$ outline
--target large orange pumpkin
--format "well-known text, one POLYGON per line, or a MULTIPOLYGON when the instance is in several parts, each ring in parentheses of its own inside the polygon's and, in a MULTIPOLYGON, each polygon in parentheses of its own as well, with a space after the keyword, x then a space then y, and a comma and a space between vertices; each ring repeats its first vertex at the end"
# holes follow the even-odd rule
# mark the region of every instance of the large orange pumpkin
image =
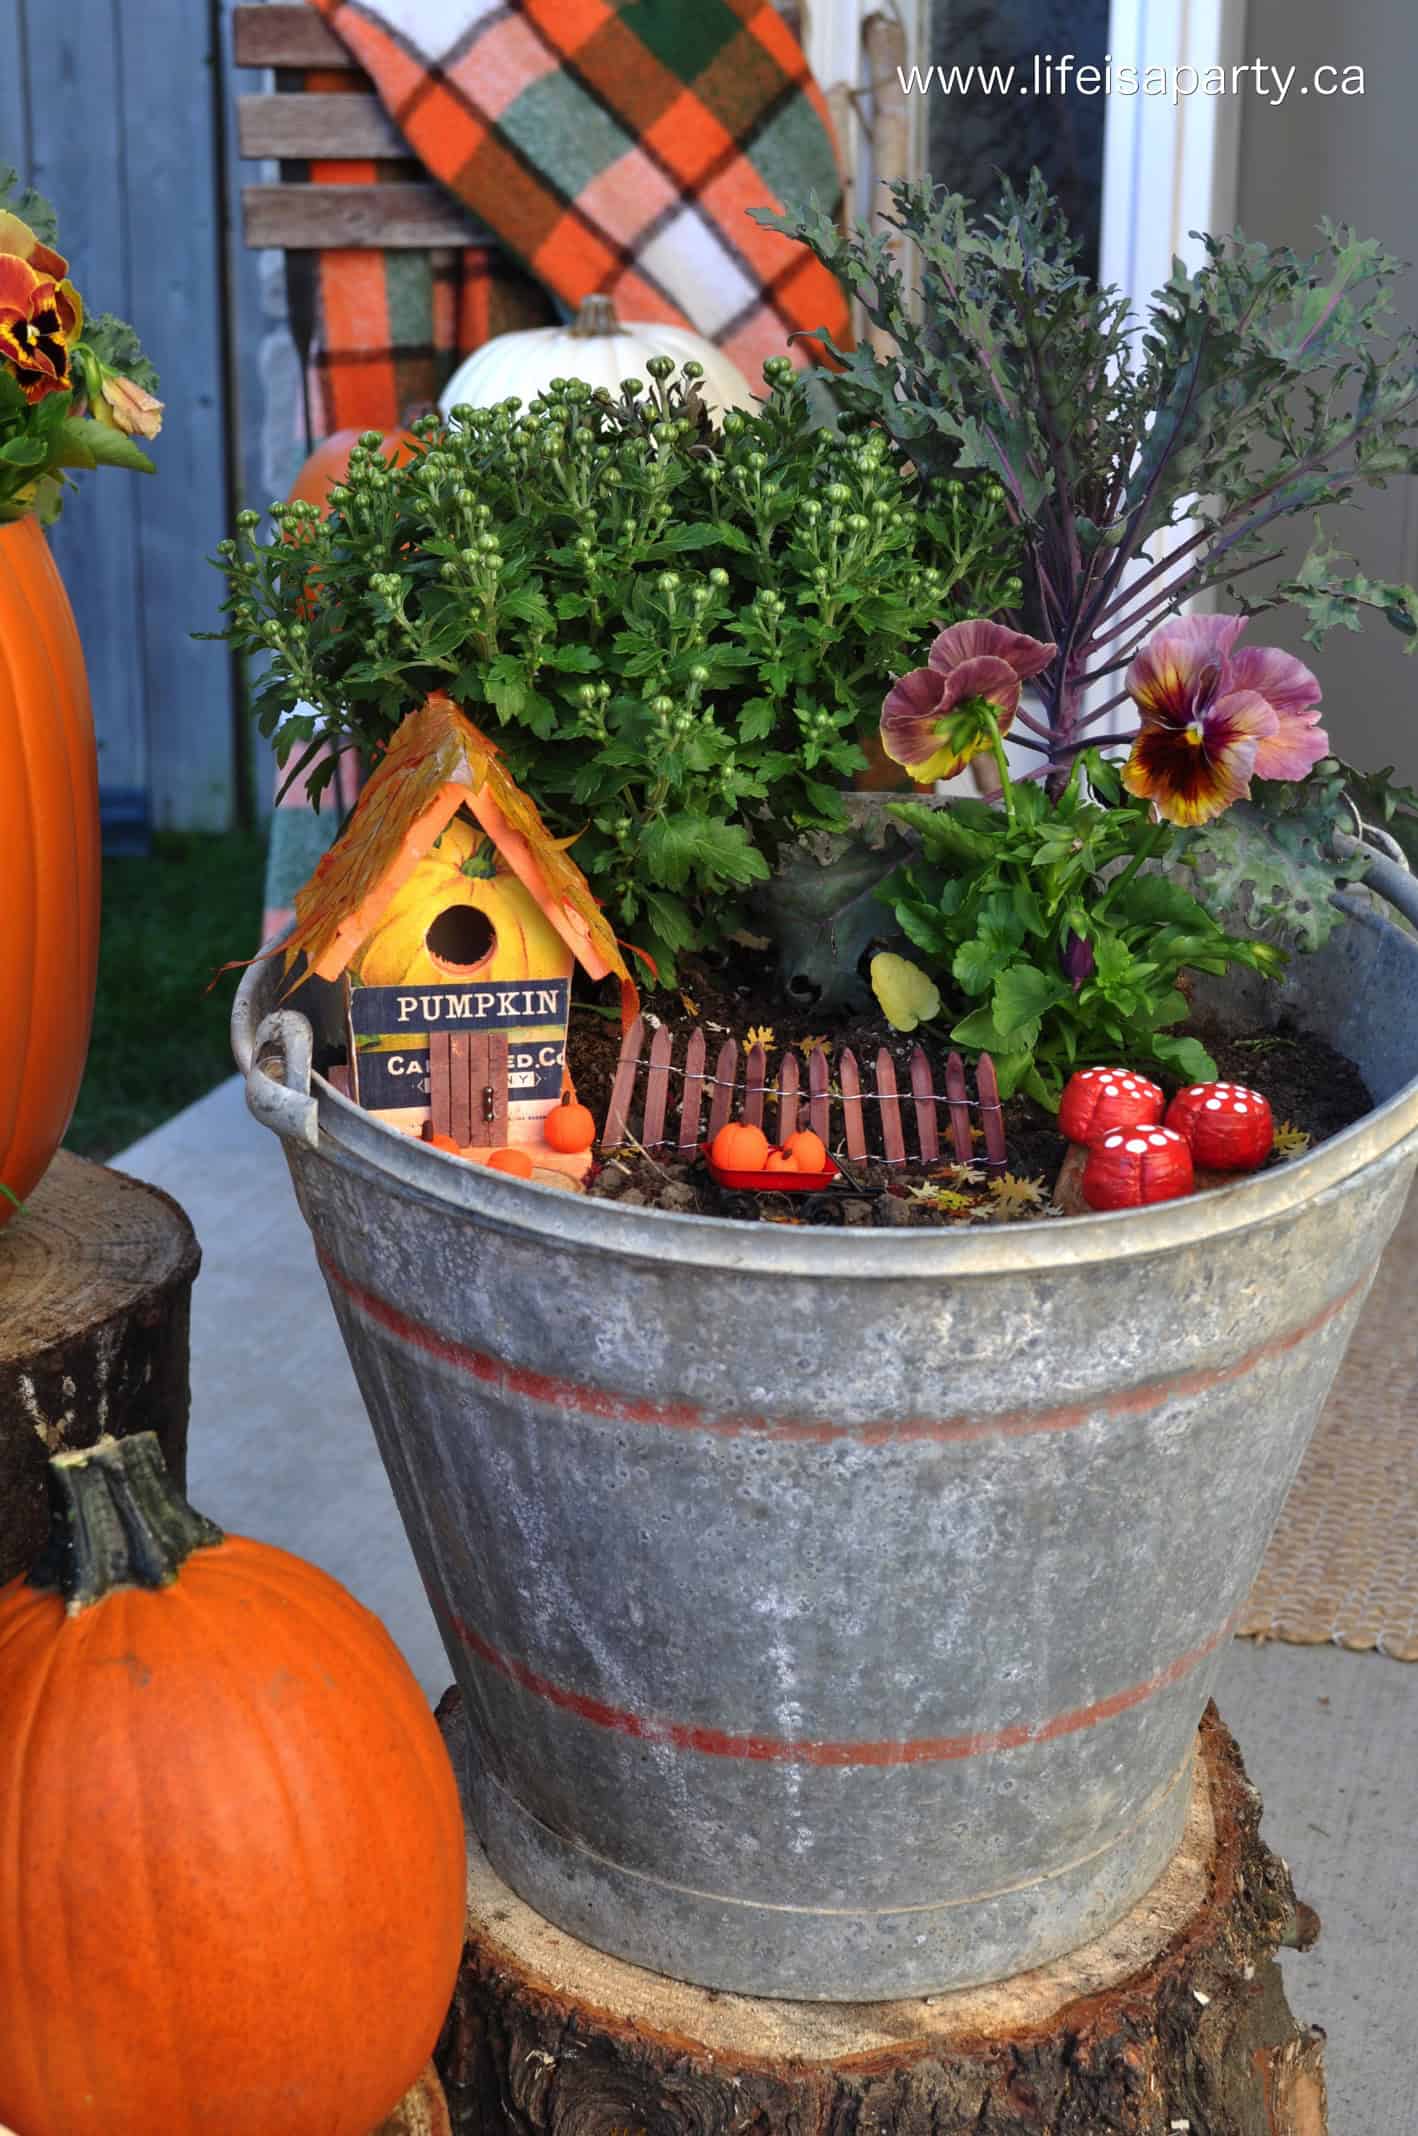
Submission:
MULTIPOLYGON (((328 490, 346 479, 351 453, 364 433, 348 428, 337 431, 318 445, 304 463, 289 493, 289 501, 305 501, 313 504, 324 514, 328 490)), ((382 456, 393 466, 407 462, 419 448, 419 441, 411 430, 387 433, 381 447, 382 456)))
POLYGON ((0 1049, 0 1228, 37 1184, 63 1138, 76 1100, 88 1050, 97 968, 100 900, 100 848, 96 753, 85 665, 73 614, 41 526, 31 517, 0 526, 0 756, 7 807, 0 837, 0 1011, 6 1037, 0 1049))
POLYGON ((465 1839, 456 1785, 437 1727, 410 1671, 380 1623, 324 1572, 279 1549, 223 1533, 189 1508, 165 1473, 155 1437, 148 1433, 53 1460, 51 1542, 30 1575, 0 1592, 0 2122, 38 2136, 369 2136, 413 2082, 432 2051, 455 1982, 464 1924, 465 1839))

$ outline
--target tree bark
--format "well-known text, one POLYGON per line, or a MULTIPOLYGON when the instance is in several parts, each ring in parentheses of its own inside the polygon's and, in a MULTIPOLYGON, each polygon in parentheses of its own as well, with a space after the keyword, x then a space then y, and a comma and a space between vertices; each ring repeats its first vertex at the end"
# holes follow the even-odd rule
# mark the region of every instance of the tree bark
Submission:
POLYGON ((52 1453, 92 1445, 105 1431, 120 1438, 145 1429, 157 1432, 169 1470, 184 1483, 189 1389, 189 1306, 200 1253, 190 1222, 170 1196, 126 1176, 61 1151, 24 1209, 0 1234, 0 1583, 26 1570, 44 1543, 48 1527, 46 1465, 52 1453))
MULTIPOLYGON (((1234 1742, 1211 1707, 1203 1723, 1187 1832, 1172 1864, 1144 1901, 1108 1934, 1051 1966, 997 1984, 925 2000, 847 2006, 751 2000, 688 1987, 604 1956, 544 1922, 497 1880, 474 1843, 470 1848, 470 1929, 455 2000, 438 2056, 456 2136, 773 2136, 1203 2136, 1327 2136, 1322 2033, 1298 2025, 1287 2006, 1275 1950, 1310 1947, 1320 1924, 1295 1897, 1288 1870, 1259 1840, 1260 1804, 1234 1742)), ((446 1733, 462 1728, 455 1692, 439 1708, 446 1733)))

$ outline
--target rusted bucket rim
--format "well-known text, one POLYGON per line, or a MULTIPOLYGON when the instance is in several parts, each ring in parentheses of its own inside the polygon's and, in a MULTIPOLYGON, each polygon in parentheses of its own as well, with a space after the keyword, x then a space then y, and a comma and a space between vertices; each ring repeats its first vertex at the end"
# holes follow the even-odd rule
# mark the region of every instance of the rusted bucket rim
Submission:
MULTIPOLYGON (((1384 1160, 1398 1161, 1418 1135, 1418 1077, 1409 1080, 1394 1096, 1304 1157, 1201 1195, 1144 1208, 979 1228, 913 1232, 811 1229, 634 1207, 489 1173, 387 1125, 346 1097, 317 1073, 309 1076, 309 1102, 318 1105, 319 1151, 415 1196, 467 1214, 483 1226, 617 1257, 782 1276, 969 1279, 1066 1269, 1130 1257, 1166 1254, 1283 1219, 1384 1160)), ((253 965, 240 987, 232 1012, 232 1046, 251 1093, 255 1035, 263 1017, 255 1000, 267 968, 253 965)), ((1389 925, 1361 912, 1360 923, 1389 925)))

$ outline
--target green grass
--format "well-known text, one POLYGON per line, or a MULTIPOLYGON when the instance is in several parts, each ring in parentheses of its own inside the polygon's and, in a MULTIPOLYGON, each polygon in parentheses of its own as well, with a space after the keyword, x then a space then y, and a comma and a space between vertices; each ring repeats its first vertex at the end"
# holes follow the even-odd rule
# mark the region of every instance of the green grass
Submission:
POLYGON ((103 868, 103 919, 95 1021, 86 1074, 65 1147, 104 1160, 208 1091, 234 1070, 226 1033, 230 1005, 240 974, 229 974, 206 992, 216 968, 228 959, 249 956, 259 941, 265 850, 263 833, 158 833, 151 858, 108 860, 103 868))

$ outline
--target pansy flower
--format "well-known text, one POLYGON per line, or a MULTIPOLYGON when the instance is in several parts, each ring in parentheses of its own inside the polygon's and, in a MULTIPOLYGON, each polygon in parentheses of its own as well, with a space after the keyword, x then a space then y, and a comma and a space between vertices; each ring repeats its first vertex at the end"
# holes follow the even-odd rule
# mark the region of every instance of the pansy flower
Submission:
POLYGON ((930 646, 927 665, 900 677, 884 701, 881 720, 881 742, 886 756, 903 765, 920 785, 954 776, 976 755, 993 746, 993 726, 1002 736, 1012 724, 1019 705, 1021 684, 1049 667, 1058 648, 985 619, 973 619, 943 629, 930 646))
POLYGON ((0 209, 0 362, 12 374, 29 404, 35 404, 51 393, 71 387, 70 352, 80 333, 83 317, 81 300, 67 276, 67 261, 39 240, 26 223, 8 211, 0 209))
POLYGON ((1122 775, 1129 792, 1152 801, 1160 817, 1187 828, 1207 822, 1248 793, 1252 776, 1299 779, 1329 750, 1328 737, 1317 725, 1321 692, 1316 679, 1300 660, 1275 648, 1234 648, 1247 620, 1243 617, 1187 616, 1163 625, 1130 664, 1125 685, 1141 713, 1142 725, 1122 775))

